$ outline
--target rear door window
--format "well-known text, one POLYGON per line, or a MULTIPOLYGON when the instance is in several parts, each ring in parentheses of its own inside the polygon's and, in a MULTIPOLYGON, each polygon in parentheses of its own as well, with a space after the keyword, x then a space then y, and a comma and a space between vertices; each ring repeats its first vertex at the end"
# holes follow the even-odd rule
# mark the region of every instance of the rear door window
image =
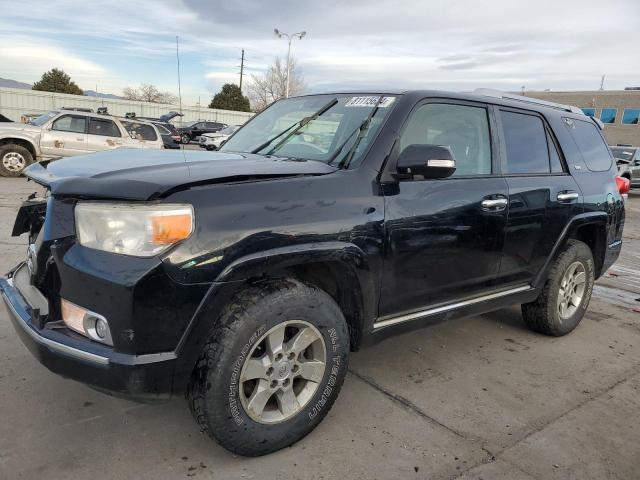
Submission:
POLYGON ((153 141, 157 140, 157 135, 155 130, 153 126, 148 124, 130 121, 121 121, 124 127, 131 137, 138 140, 153 141))
POLYGON ((79 133, 86 134, 86 117, 82 116, 66 115, 59 118, 53 122, 52 126, 52 130, 59 131, 79 133))
POLYGON ((547 131, 547 139, 550 157, 550 164, 552 173, 560 173, 565 172, 557 148, 550 135, 547 131))
POLYGON ((611 167, 612 159, 609 149, 595 124, 591 122, 574 119, 565 118, 564 122, 573 137, 576 144, 589 170, 594 171, 606 171, 611 167))
POLYGON ((549 147, 547 143, 547 134, 542 119, 535 115, 500 110, 506 150, 506 157, 505 174, 537 174, 550 172, 550 164, 549 147))
POLYGON ((89 125, 89 129, 88 133, 92 135, 96 135, 114 137, 121 137, 121 133, 113 120, 94 118, 90 118, 89 125))

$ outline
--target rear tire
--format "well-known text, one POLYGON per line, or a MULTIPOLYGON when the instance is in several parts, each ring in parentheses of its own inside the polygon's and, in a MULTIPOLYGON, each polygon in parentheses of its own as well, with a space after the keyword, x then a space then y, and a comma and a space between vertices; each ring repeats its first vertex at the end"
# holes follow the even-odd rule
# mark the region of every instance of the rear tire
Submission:
POLYGON ((551 268, 546 282, 540 295, 534 302, 522 305, 522 312, 525 322, 532 330, 545 334, 555 336, 562 336, 574 330, 583 318, 590 300, 595 279, 595 272, 593 256, 589 247, 583 242, 573 239, 568 241, 566 248, 558 257, 551 268))
POLYGON ((20 145, 12 144, 5 144, 0 147, 0 175, 6 177, 17 177, 21 175, 23 170, 34 161, 32 154, 28 149, 20 145))
POLYGON ((191 138, 189 134, 183 133, 185 134, 181 134, 181 143, 184 144, 189 144, 191 140, 191 138))
POLYGON ((346 374, 349 349, 349 337, 347 325, 341 310, 330 296, 318 288, 286 278, 254 286, 241 293, 230 303, 214 326, 193 373, 187 395, 191 411, 202 430, 231 452, 246 456, 257 456, 270 453, 295 443, 314 429, 325 416, 338 395, 346 374))

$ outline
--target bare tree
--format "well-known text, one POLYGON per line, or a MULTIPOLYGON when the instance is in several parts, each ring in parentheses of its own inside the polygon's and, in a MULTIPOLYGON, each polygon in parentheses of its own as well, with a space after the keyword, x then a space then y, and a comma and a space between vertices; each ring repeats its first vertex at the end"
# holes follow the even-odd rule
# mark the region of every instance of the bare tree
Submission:
POLYGON ((138 89, 127 87, 123 89, 122 95, 125 99, 149 102, 154 103, 163 103, 172 104, 177 101, 177 97, 169 92, 160 92, 157 87, 151 84, 146 84, 142 83, 138 89))
MULTIPOLYGON (((286 93, 287 70, 286 61, 277 57, 272 64, 263 75, 258 75, 252 74, 248 89, 248 93, 254 110, 259 112, 275 101, 285 97, 286 93)), ((306 87, 303 77, 299 71, 295 59, 291 57, 290 64, 290 68, 289 95, 292 96, 303 93, 306 87)))

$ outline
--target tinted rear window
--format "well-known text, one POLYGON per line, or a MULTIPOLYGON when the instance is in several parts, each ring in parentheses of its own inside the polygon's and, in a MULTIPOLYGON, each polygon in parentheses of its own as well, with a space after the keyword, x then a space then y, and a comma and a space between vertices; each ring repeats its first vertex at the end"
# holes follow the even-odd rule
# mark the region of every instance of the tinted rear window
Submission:
POLYGON ((138 140, 153 141, 157 140, 157 136, 154 129, 151 125, 137 122, 133 121, 122 121, 122 124, 125 128, 131 137, 138 140))
POLYGON ((501 117, 506 147, 507 158, 506 165, 506 173, 516 174, 550 173, 550 163, 546 132, 542 120, 537 116, 506 111, 501 111, 501 117))
POLYGON ((565 122, 577 145, 589 170, 594 171, 605 171, 610 169, 612 161, 608 146, 604 141, 596 125, 591 122, 565 118, 565 122))
POLYGON ((635 151, 635 149, 620 147, 612 147, 611 150, 615 158, 624 160, 629 161, 631 161, 634 155, 635 151))

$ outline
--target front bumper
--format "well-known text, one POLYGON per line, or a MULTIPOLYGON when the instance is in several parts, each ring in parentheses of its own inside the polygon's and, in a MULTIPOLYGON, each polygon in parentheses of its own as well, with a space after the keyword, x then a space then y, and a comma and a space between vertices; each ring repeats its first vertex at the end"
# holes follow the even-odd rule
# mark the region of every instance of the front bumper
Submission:
POLYGON ((209 148, 209 149, 213 148, 218 149, 220 146, 221 141, 220 139, 203 136, 201 136, 199 140, 199 146, 202 148, 209 148))
POLYGON ((42 328, 38 327, 39 306, 30 304, 38 302, 21 279, 14 275, 0 279, 0 291, 15 329, 24 344, 39 361, 50 370, 62 376, 82 382, 105 392, 139 401, 152 402, 168 399, 171 395, 176 358, 173 352, 139 355, 132 355, 115 352, 110 348, 76 334, 63 327, 47 324, 42 328))

